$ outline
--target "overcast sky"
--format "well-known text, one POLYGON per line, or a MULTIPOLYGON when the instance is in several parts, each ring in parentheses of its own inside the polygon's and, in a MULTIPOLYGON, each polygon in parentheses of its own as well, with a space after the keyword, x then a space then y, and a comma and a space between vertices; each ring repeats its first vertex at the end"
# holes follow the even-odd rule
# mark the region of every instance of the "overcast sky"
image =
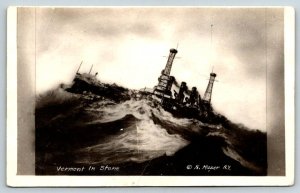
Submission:
POLYGON ((88 72, 93 63, 93 73, 98 72, 98 78, 104 82, 116 83, 129 88, 139 89, 145 87, 152 87, 159 83, 157 79, 166 63, 170 48, 175 48, 179 43, 177 57, 174 61, 171 73, 179 81, 186 81, 189 87, 196 86, 203 97, 208 82, 208 78, 213 66, 213 70, 217 75, 218 82, 214 84, 212 99, 213 107, 233 121, 254 129, 266 130, 266 65, 276 73, 280 80, 284 76, 280 72, 283 68, 283 9, 228 9, 172 8, 135 8, 61 9, 44 8, 36 10, 36 89, 38 94, 55 87, 60 83, 71 83, 77 69, 81 61, 84 61, 80 73, 88 72), (211 24, 213 24, 212 43, 211 42, 211 24))

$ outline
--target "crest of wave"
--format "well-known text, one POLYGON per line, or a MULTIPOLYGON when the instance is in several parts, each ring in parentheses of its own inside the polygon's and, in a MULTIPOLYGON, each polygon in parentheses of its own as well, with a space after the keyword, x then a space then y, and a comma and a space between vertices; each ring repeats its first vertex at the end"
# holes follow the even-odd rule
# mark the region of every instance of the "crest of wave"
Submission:
POLYGON ((186 126, 190 124, 192 120, 185 118, 176 118, 172 116, 172 114, 166 111, 160 106, 155 105, 154 101, 144 100, 146 99, 140 100, 136 100, 132 99, 119 104, 114 104, 114 103, 99 101, 101 102, 93 104, 88 110, 93 111, 98 113, 99 117, 92 123, 102 123, 109 122, 120 119, 126 115, 130 114, 139 119, 148 120, 152 119, 152 114, 165 120, 167 120, 179 125, 186 126))
POLYGON ((169 113, 158 107, 153 108, 154 104, 150 101, 144 100, 131 100, 118 104, 104 104, 102 100, 100 107, 99 104, 92 105, 88 110, 99 115, 96 119, 87 124, 98 124, 116 121, 122 119, 127 116, 130 115, 134 117, 136 121, 130 121, 126 128, 121 128, 117 134, 109 137, 95 145, 80 149, 80 153, 83 154, 77 161, 77 163, 85 163, 94 164, 99 163, 112 164, 116 164, 133 161, 134 162, 143 162, 164 155, 170 156, 183 147, 190 143, 177 134, 169 134, 166 129, 154 123, 152 118, 152 114, 166 120, 173 122, 174 124, 187 125, 190 123, 190 119, 179 119, 174 117, 169 113))

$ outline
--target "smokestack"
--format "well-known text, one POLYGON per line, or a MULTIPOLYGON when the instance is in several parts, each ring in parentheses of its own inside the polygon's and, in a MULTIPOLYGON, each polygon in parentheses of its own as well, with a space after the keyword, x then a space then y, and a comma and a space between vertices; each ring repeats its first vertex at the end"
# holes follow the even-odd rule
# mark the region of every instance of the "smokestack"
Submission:
POLYGON ((76 73, 77 74, 78 74, 80 69, 83 62, 82 60, 76 73))
POLYGON ((90 69, 89 74, 91 73, 93 66, 93 64, 90 69))

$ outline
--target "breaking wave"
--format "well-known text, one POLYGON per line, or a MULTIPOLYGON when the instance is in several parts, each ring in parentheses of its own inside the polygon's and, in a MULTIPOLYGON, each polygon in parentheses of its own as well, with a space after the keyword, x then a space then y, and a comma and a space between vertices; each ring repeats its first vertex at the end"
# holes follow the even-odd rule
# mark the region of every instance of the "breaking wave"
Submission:
MULTIPOLYGON (((171 114, 152 101, 145 99, 139 100, 133 99, 118 103, 104 98, 90 101, 91 95, 87 96, 67 92, 60 88, 38 97, 36 108, 36 129, 37 143, 36 147, 38 163, 45 164, 64 162, 71 162, 75 164, 120 164, 130 162, 137 163, 141 163, 155 159, 164 156, 170 157, 175 156, 177 152, 198 140, 204 139, 219 139, 223 141, 220 148, 224 155, 238 162, 244 167, 259 173, 263 173, 266 168, 265 150, 261 147, 265 144, 265 134, 258 131, 251 131, 229 122, 214 124, 203 123, 199 120, 175 117, 171 114), (72 159, 68 158, 62 158, 62 154, 72 155, 72 159), (259 143, 253 144, 254 139, 259 143), (45 152, 52 155, 47 157, 45 152)), ((205 156, 205 152, 200 152, 205 156)))
MULTIPOLYGON (((86 124, 99 124, 111 122, 115 122, 122 119, 125 117, 134 117, 135 121, 131 123, 124 128, 120 127, 118 134, 111 136, 108 140, 104 140, 102 143, 83 148, 79 151, 83 155, 75 162, 82 163, 97 163, 116 164, 128 161, 141 162, 149 160, 164 155, 171 156, 178 150, 190 143, 178 134, 169 134, 165 128, 155 124, 152 118, 153 113, 157 116, 163 117, 168 120, 170 120, 172 116, 161 108, 155 108, 151 107, 152 103, 146 100, 130 100, 123 103, 112 105, 107 105, 102 102, 93 104, 92 106, 86 109, 91 113, 100 115, 86 124)), ((177 119, 173 118, 174 123, 179 124, 188 124, 189 120, 187 119, 177 119)))

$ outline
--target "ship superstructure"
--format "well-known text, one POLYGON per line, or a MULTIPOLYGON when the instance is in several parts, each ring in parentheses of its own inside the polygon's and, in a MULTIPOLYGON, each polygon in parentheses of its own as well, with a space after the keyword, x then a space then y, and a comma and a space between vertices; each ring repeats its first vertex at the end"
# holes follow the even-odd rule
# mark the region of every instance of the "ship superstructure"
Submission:
POLYGON ((97 77, 98 73, 91 74, 93 64, 88 73, 79 73, 82 62, 80 64, 73 81, 72 85, 68 88, 66 88, 67 91, 75 93, 92 93, 101 96, 109 97, 115 101, 121 101, 128 100, 131 98, 140 99, 144 98, 153 99, 159 103, 163 108, 176 116, 177 115, 183 117, 197 118, 205 121, 210 119, 210 118, 213 113, 211 102, 213 86, 216 77, 216 73, 210 73, 210 78, 205 92, 202 99, 201 96, 196 86, 194 86, 190 89, 185 81, 182 81, 179 86, 175 77, 176 76, 171 76, 171 71, 174 59, 178 52, 177 49, 171 48, 169 54, 168 59, 165 67, 162 71, 158 79, 158 84, 153 89, 145 88, 138 91, 134 91, 130 92, 126 89, 115 84, 111 85, 100 82, 97 77))
POLYGON ((178 52, 177 49, 171 48, 168 59, 164 70, 162 70, 161 74, 158 79, 158 84, 154 87, 153 94, 152 98, 160 102, 163 107, 167 110, 179 115, 182 114, 185 116, 200 116, 208 117, 212 109, 211 100, 214 81, 215 81, 216 73, 210 73, 210 77, 205 93, 202 99, 200 94, 195 86, 190 90, 189 89, 186 82, 181 82, 180 86, 178 91, 172 89, 176 80, 175 77, 170 75, 173 63, 175 56, 178 52))

